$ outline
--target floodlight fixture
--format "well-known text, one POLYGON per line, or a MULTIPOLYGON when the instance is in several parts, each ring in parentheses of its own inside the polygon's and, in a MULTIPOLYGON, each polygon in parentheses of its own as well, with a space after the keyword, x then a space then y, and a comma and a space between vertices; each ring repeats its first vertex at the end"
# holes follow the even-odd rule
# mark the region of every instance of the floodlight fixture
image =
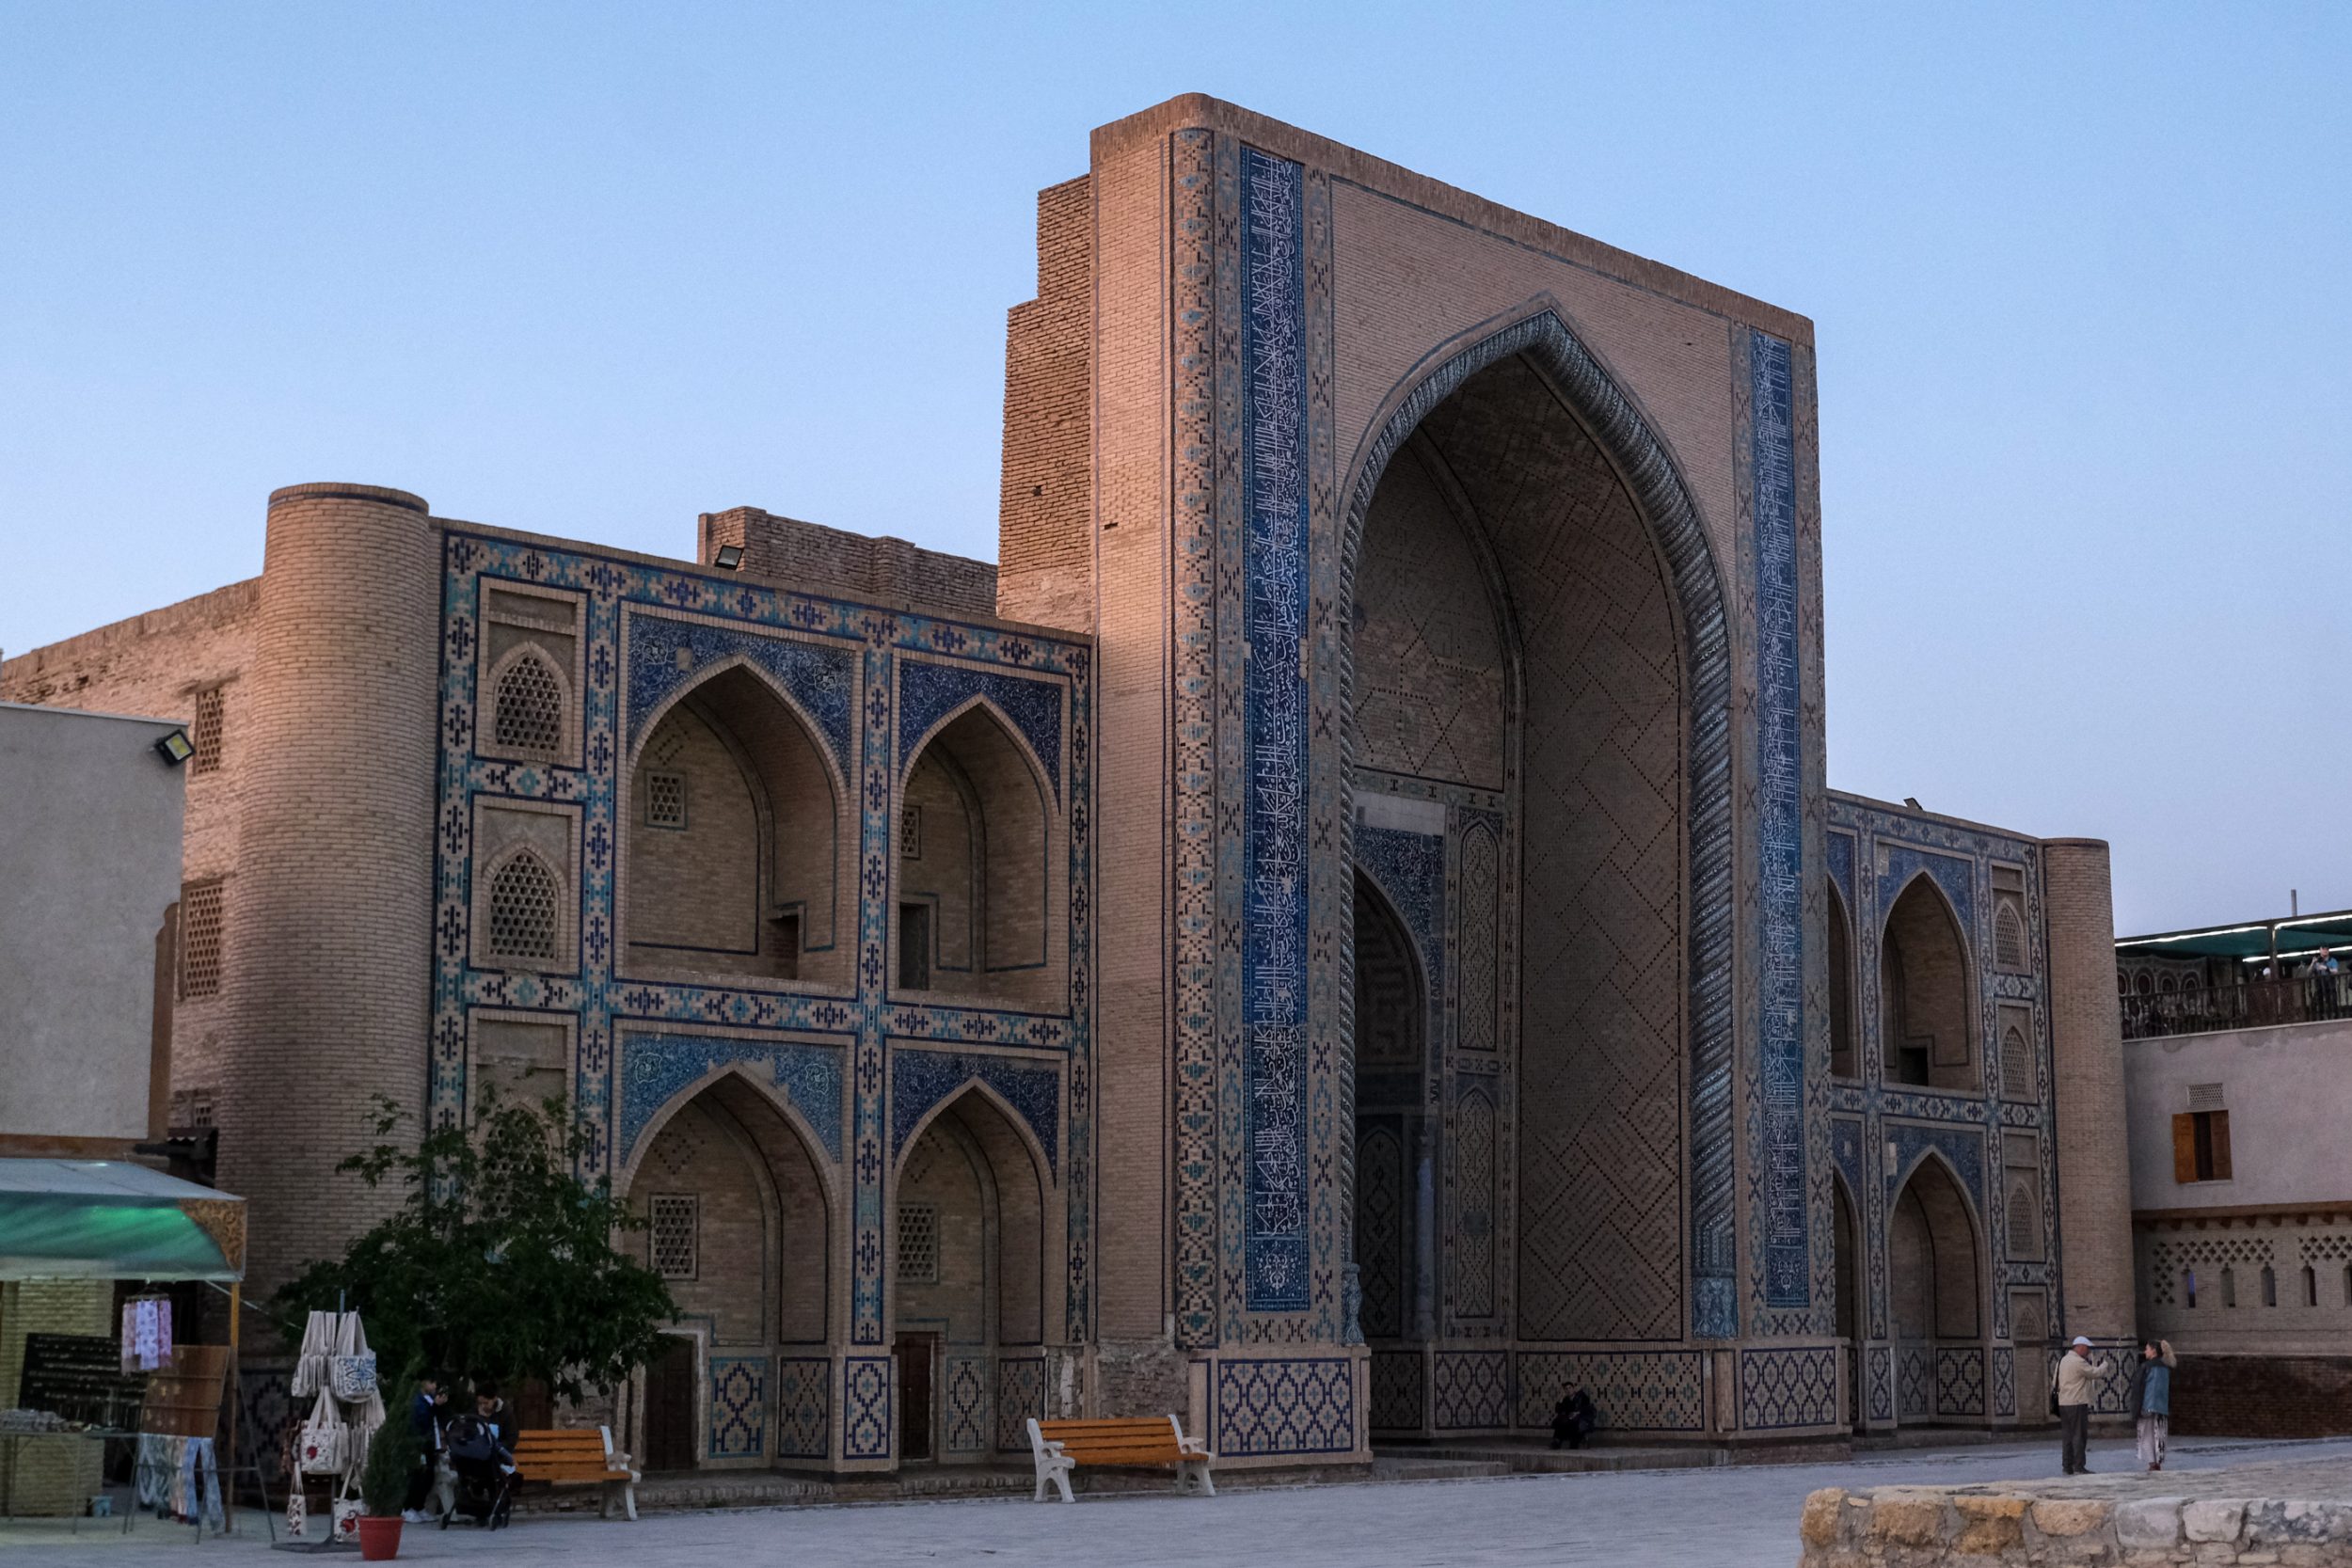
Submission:
POLYGON ((187 762, 194 754, 195 749, 184 727, 175 727, 153 743, 153 748, 171 767, 178 767, 187 762))
POLYGON ((743 562, 744 550, 740 545, 723 545, 716 548, 713 558, 713 565, 720 569, 731 571, 739 569, 743 562))

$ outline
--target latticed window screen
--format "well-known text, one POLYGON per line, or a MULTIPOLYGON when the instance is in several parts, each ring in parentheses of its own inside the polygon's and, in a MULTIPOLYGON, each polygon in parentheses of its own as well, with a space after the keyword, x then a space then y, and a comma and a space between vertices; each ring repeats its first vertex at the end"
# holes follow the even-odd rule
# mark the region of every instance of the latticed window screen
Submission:
POLYGON ((649 1230, 654 1271, 664 1279, 691 1280, 698 1278, 699 1197, 694 1195, 653 1195, 649 1201, 649 1230))
POLYGON ((223 884, 218 879, 183 884, 181 905, 181 932, 180 994, 184 1000, 215 996, 220 990, 225 941, 223 884))
POLYGON ((899 823, 900 852, 903 859, 920 860, 922 852, 922 825, 921 807, 917 804, 904 804, 901 809, 899 823))
POLYGON ((213 687, 198 690, 194 696, 194 722, 190 738, 193 750, 189 764, 192 773, 207 773, 221 768, 223 753, 223 726, 224 707, 222 688, 213 687))
POLYGON ((560 751, 564 735, 562 687, 551 662, 534 651, 516 658, 500 678, 495 698, 494 738, 499 748, 553 756, 560 751))
POLYGON ((537 855, 525 850, 504 863, 492 876, 487 914, 487 947, 494 959, 553 960, 557 955, 559 889, 556 876, 537 855))
POLYGON ((1995 966, 2004 971, 2022 972, 2027 970, 2025 923, 2015 903, 2004 896, 1997 904, 1994 922, 1995 966))
POLYGON ((683 830, 687 825, 687 800, 686 778, 682 773, 655 771, 646 773, 645 822, 650 827, 683 830))
POLYGON ((2012 1023, 2004 1030, 2001 1046, 2001 1069, 2004 1091, 2010 1099, 2032 1099, 2037 1088, 2034 1053, 2025 1031, 2012 1023))
POLYGON ((901 1284, 935 1284, 939 1277, 939 1216, 936 1205, 926 1203, 901 1203, 898 1210, 898 1278, 901 1284))

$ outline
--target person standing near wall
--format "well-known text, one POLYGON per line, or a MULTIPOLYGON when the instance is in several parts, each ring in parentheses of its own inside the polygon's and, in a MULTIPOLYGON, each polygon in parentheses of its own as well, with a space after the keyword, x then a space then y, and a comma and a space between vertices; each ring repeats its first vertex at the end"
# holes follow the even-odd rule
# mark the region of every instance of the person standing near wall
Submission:
POLYGON ((2087 1453, 2090 1417, 2098 1381, 2109 1370, 2108 1364, 2090 1360, 2091 1340, 2077 1335, 2055 1370, 2053 1383, 2062 1432, 2062 1459, 2064 1474, 2070 1476, 2088 1473, 2087 1453))
POLYGON ((2169 1379, 2177 1359, 2168 1340, 2142 1340, 2128 1405, 2136 1423, 2138 1457, 2151 1473, 2161 1469, 2168 1444, 2169 1406, 2169 1379))

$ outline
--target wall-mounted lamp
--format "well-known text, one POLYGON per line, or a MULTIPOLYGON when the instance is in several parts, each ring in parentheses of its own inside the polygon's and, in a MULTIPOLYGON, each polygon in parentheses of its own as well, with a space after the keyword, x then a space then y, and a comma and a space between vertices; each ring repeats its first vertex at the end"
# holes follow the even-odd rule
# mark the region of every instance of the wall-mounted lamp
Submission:
POLYGON ((724 545, 717 547, 713 557, 713 565, 720 569, 733 571, 741 567, 744 555, 743 546, 736 545, 724 545))
POLYGON ((184 728, 176 727, 154 742, 153 748, 170 766, 177 767, 188 761, 193 756, 194 747, 184 728))

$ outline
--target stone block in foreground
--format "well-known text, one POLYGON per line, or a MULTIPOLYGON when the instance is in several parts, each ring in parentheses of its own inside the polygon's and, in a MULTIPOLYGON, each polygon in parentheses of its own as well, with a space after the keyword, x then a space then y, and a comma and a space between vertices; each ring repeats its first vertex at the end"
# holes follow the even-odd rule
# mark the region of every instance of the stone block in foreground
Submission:
POLYGON ((2265 1564, 2289 1568, 2352 1568, 2352 1463, 2332 1460, 2249 1465, 2217 1470, 1937 1487, 1894 1486, 1864 1490, 1822 1489, 1806 1497, 1800 1522, 1803 1568, 1989 1568, 1993 1564, 2050 1565, 2265 1564))

